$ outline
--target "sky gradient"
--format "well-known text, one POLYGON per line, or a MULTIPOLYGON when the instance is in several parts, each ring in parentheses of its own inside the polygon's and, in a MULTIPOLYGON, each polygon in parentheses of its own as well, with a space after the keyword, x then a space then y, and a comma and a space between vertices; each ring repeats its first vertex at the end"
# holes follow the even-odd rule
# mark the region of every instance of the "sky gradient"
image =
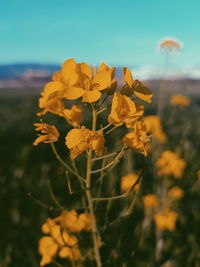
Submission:
POLYGON ((172 0, 165 1, 155 0, 150 1, 146 0, 103 0, 99 1, 91 0, 78 0, 74 1, 64 0, 7 0, 1 2, 0 13, 0 64, 9 63, 35 62, 44 63, 56 63, 61 64, 65 59, 73 57, 79 62, 84 61, 90 64, 99 64, 102 60, 111 65, 139 66, 144 65, 160 65, 163 59, 156 49, 159 40, 166 36, 174 36, 183 42, 184 46, 183 50, 179 56, 173 59, 175 63, 184 66, 200 66, 200 55, 199 51, 200 37, 200 18, 199 14, 200 6, 200 1, 196 0, 172 0))

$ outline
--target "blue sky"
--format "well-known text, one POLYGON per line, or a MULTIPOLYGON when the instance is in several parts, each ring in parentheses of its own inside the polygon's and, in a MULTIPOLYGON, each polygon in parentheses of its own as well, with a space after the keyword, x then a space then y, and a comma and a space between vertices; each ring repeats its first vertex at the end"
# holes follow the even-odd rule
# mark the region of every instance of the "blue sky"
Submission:
POLYGON ((85 61, 91 64, 99 64, 102 60, 111 65, 139 66, 144 65, 159 65, 163 59, 161 55, 157 53, 156 48, 158 41, 165 36, 173 36, 184 42, 184 48, 179 57, 174 58, 175 63, 185 66, 200 66, 200 18, 199 14, 200 8, 200 0, 170 0, 166 1, 160 0, 103 0, 99 1, 91 0, 78 0, 74 1, 66 0, 7 0, 1 2, 0 11, 0 64, 16 62, 62 63, 65 59, 73 57, 79 62, 85 61))

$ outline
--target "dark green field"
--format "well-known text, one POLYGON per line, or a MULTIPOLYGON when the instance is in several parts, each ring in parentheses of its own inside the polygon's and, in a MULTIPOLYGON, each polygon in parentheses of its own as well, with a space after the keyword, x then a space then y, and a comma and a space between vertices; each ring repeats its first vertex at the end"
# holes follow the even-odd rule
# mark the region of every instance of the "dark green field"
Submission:
MULTIPOLYGON (((0 94, 0 145, 1 149, 0 158, 0 212, 1 216, 0 223, 0 267, 38 267, 40 258, 37 249, 38 241, 42 234, 40 228, 42 223, 49 217, 57 216, 58 212, 51 196, 52 189, 62 205, 69 209, 76 208, 80 197, 80 193, 70 196, 67 190, 65 171, 56 160, 49 145, 42 144, 37 147, 31 146, 36 137, 33 124, 40 119, 35 115, 39 110, 37 106, 38 102, 39 90, 1 89, 0 94)), ((177 152, 186 160, 187 164, 183 179, 175 181, 177 185, 184 189, 185 195, 174 208, 180 215, 175 232, 164 232, 165 244, 161 259, 156 263, 155 258, 155 226, 151 220, 147 229, 143 231, 144 210, 141 201, 141 195, 154 192, 156 180, 153 174, 153 150, 146 159, 140 155, 131 154, 132 169, 139 170, 145 166, 141 192, 137 199, 136 207, 130 217, 122 220, 117 220, 123 205, 123 200, 112 201, 111 208, 107 209, 105 203, 99 204, 102 212, 97 216, 100 227, 104 225, 104 213, 108 210, 110 222, 116 220, 115 224, 108 226, 102 235, 105 244, 101 249, 104 266, 125 266, 154 267, 158 266, 175 267, 200 267, 200 182, 197 178, 197 172, 200 168, 200 95, 191 93, 191 105, 186 108, 173 108, 168 104, 169 94, 164 98, 162 116, 163 128, 168 138, 168 142, 162 145, 158 150, 165 150, 169 149, 177 152), (121 243, 117 243, 119 232, 121 236, 121 243)), ((127 157, 120 164, 110 175, 116 188, 115 192, 119 194, 119 178, 126 172, 127 164, 127 157)), ((63 140, 68 129, 63 127, 63 122, 59 118, 58 125, 63 140)), ((67 160, 68 151, 58 143, 59 150, 63 158, 67 160)), ((151 106, 147 106, 147 114, 155 114, 156 102, 151 106)), ((56 119, 52 114, 46 118, 53 124, 56 119)), ((116 132, 111 142, 114 146, 113 140, 120 133, 116 132)))

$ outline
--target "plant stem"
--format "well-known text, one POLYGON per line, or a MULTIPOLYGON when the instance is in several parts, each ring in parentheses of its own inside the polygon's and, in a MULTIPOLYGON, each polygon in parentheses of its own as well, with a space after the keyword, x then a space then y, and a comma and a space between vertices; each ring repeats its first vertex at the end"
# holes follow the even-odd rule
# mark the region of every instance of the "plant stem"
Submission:
MULTIPOLYGON (((94 212, 93 200, 91 192, 91 178, 92 160, 92 150, 90 149, 87 156, 87 160, 86 179, 86 194, 88 202, 89 210, 91 216, 92 230, 92 234, 94 249, 94 253, 97 266, 97 267, 101 267, 102 266, 101 262, 99 249, 98 245, 98 241, 100 241, 100 239, 97 227, 96 218, 94 212)), ((97 114, 92 104, 93 117, 92 130, 95 131, 96 129, 97 118, 97 114)))
POLYGON ((66 163, 63 161, 58 153, 54 144, 55 143, 50 143, 52 149, 56 157, 61 164, 70 172, 76 176, 83 182, 85 183, 86 182, 84 178, 82 177, 75 171, 66 163))

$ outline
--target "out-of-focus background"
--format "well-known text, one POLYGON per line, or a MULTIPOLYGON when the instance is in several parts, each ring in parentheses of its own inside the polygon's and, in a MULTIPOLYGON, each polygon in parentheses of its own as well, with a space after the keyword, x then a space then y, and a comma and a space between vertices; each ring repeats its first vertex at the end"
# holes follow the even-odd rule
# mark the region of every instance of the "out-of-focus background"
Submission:
MULTIPOLYGON (((48 179, 54 182, 54 190, 64 204, 69 200, 64 191, 64 171, 55 160, 49 146, 44 144, 34 148, 32 144, 36 136, 32 123, 40 121, 37 115, 39 94, 54 72, 60 69, 65 59, 73 58, 79 62, 83 61, 93 66, 98 65, 103 61, 110 66, 117 66, 116 76, 122 82, 121 66, 131 68, 134 78, 143 81, 154 93, 153 104, 146 107, 146 115, 159 115, 167 140, 165 144, 161 144, 159 151, 171 150, 178 153, 188 164, 182 179, 175 183, 184 190, 185 194, 180 203, 174 206, 180 217, 175 231, 166 233, 164 251, 159 263, 151 262, 156 240, 152 235, 153 223, 143 236, 140 226, 145 216, 140 203, 136 212, 126 226, 128 230, 124 232, 124 247, 119 245, 121 254, 115 254, 115 266, 157 266, 200 267, 200 234, 199 230, 200 220, 199 212, 200 204, 200 178, 197 173, 200 168, 200 57, 199 50, 200 36, 199 32, 200 20, 199 14, 200 2, 195 0, 159 1, 130 0, 106 1, 79 0, 75 1, 54 0, 40 1, 11 0, 1 2, 0 7, 0 152, 0 267, 38 267, 40 258, 37 251, 37 246, 41 233, 40 227, 48 216, 56 216, 53 211, 43 208, 42 204, 53 205, 48 188, 48 179), (190 105, 170 105, 170 98, 175 95, 183 95, 190 99, 190 105), (179 49, 166 47, 162 48, 161 44, 167 40, 173 40, 180 45, 179 49), (132 245, 126 251, 127 242, 132 245)), ((143 181, 144 194, 155 193, 156 182, 153 178, 153 170, 148 170, 143 181)), ((140 156, 134 159, 134 168, 139 170, 144 162, 140 156)), ((103 248, 102 252, 107 258, 111 257, 103 248)), ((126 170, 114 174, 125 175, 126 170)), ((147 159, 149 167, 153 157, 147 159)), ((111 261, 104 266, 113 266, 111 261)), ((116 242, 113 237, 112 245, 116 242)), ((63 148, 62 155, 66 153, 63 148)), ((161 154, 156 154, 157 159, 161 154)))

